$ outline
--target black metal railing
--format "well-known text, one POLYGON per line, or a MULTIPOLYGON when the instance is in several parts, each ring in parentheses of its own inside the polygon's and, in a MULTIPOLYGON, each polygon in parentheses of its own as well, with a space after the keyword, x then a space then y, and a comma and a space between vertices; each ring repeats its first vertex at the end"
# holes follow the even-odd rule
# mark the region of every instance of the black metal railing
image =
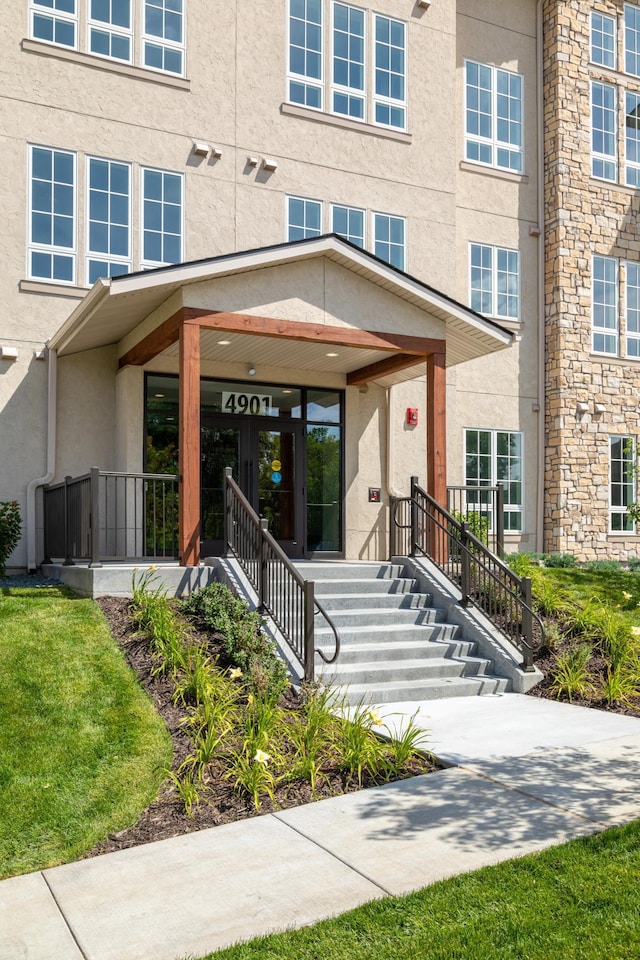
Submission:
POLYGON ((464 485, 447 487, 447 509, 458 521, 468 523, 472 533, 481 540, 500 558, 504 558, 504 485, 500 483, 493 486, 480 486, 464 485))
POLYGON ((238 562, 258 596, 260 609, 270 615, 303 667, 305 680, 314 680, 314 660, 316 652, 327 665, 336 662, 340 651, 340 638, 337 628, 321 603, 316 599, 314 582, 303 578, 269 531, 267 520, 259 517, 233 479, 231 468, 225 468, 224 475, 225 519, 224 534, 225 556, 232 554, 238 562), (317 612, 323 617, 334 635, 335 648, 332 657, 327 657, 323 651, 315 647, 315 618, 317 612))
POLYGON ((88 561, 91 566, 99 566, 105 561, 178 559, 178 476, 171 475, 114 473, 93 468, 86 474, 78 478, 67 477, 60 483, 44 487, 43 495, 44 517, 44 549, 46 561, 61 559, 68 565, 78 561, 88 561))
POLYGON ((523 656, 523 669, 533 671, 533 653, 544 643, 544 627, 540 618, 532 609, 531 579, 519 577, 472 532, 469 523, 461 521, 439 504, 417 484, 417 478, 411 477, 411 497, 392 499, 391 534, 391 555, 426 556, 460 589, 462 606, 473 604, 483 611, 493 624, 523 656))

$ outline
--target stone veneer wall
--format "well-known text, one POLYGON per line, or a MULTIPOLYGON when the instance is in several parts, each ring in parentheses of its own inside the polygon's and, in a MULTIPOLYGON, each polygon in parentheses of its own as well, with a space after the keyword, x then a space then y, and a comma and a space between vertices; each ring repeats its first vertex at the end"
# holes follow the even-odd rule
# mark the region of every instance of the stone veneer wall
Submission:
MULTIPOLYGON (((590 14, 592 10, 617 17, 618 63, 623 63, 622 0, 591 2, 584 0, 544 0, 546 279, 546 388, 545 551, 573 552, 579 559, 627 559, 638 554, 640 537, 609 533, 609 435, 632 435, 640 438, 640 361, 595 356, 591 351, 591 257, 598 254, 636 261, 640 259, 640 194, 634 189, 591 179, 590 79, 596 79, 640 92, 640 80, 590 64, 590 14), (588 412, 578 413, 577 403, 587 402, 588 412), (594 404, 604 404, 605 413, 596 414, 594 404)), ((624 156, 624 95, 618 94, 618 154, 624 156)), ((625 323, 619 310, 621 342, 625 323)))

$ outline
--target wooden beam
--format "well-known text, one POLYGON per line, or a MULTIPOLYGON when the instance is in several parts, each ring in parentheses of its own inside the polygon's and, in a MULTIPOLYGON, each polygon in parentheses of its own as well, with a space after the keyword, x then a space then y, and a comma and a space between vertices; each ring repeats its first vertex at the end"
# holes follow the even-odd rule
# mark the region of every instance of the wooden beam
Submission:
POLYGON ((180 309, 121 357, 119 361, 119 369, 128 365, 141 366, 153 359, 170 346, 178 341, 183 320, 184 309, 180 309))
POLYGON ((309 342, 391 352, 411 353, 419 357, 431 353, 444 351, 444 340, 403 336, 398 334, 366 330, 300 321, 293 321, 239 313, 208 311, 195 308, 184 308, 184 323, 197 325, 202 328, 224 332, 287 339, 299 342, 309 342))
POLYGON ((445 357, 441 354, 431 354, 426 361, 427 375, 427 492, 440 504, 446 507, 447 497, 446 464, 446 366, 445 357))
POLYGON ((201 465, 200 454, 200 331, 198 326, 181 326, 179 341, 179 500, 179 554, 181 566, 197 565, 200 561, 201 465))
POLYGON ((394 373, 407 368, 418 364, 421 358, 415 355, 399 354, 365 366, 348 374, 346 380, 347 386, 359 386, 370 382, 389 374, 394 373))

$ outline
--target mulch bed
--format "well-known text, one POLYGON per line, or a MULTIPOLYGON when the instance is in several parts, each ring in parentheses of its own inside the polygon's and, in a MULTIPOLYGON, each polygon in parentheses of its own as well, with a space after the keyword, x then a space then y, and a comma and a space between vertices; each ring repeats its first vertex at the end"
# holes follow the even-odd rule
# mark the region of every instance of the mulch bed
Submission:
MULTIPOLYGON (((194 806, 191 818, 185 813, 184 806, 169 780, 161 786, 158 797, 144 810, 135 824, 107 838, 85 855, 90 857, 301 805, 317 800, 374 786, 374 781, 364 775, 362 787, 349 781, 340 771, 331 771, 317 783, 314 794, 307 781, 299 780, 280 785, 276 789, 273 803, 267 796, 257 811, 252 801, 238 794, 229 780, 224 779, 224 771, 211 764, 204 794, 204 801, 194 806)), ((129 617, 130 602, 127 598, 104 597, 96 600, 106 617, 113 635, 121 647, 129 664, 165 722, 173 743, 173 772, 177 770, 191 751, 191 741, 181 722, 186 714, 184 708, 178 708, 172 704, 173 684, 169 679, 152 675, 152 661, 146 639, 136 636, 129 617)), ((439 768, 436 762, 429 758, 420 758, 407 769, 407 777, 427 773, 439 768)), ((221 665, 226 666, 218 637, 208 633, 202 635, 212 654, 219 657, 221 665)), ((299 708, 299 695, 290 687, 283 704, 289 709, 299 708)))
POLYGON ((557 642, 553 652, 544 648, 534 655, 534 664, 544 675, 543 680, 528 692, 529 696, 547 699, 557 700, 579 706, 635 717, 640 717, 640 697, 630 698, 629 702, 614 702, 610 704, 597 694, 606 675, 606 660, 594 652, 589 662, 589 669, 594 688, 593 694, 586 698, 573 697, 571 701, 565 696, 558 697, 552 690, 552 686, 557 656, 561 655, 575 646, 575 642, 562 639, 557 642))

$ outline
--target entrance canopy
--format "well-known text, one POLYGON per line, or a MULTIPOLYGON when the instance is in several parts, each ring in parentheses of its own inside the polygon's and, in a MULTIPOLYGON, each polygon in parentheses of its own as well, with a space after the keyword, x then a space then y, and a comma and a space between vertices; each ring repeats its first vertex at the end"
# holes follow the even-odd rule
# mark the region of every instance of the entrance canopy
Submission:
POLYGON ((180 378, 180 534, 182 563, 199 562, 200 461, 200 364, 208 360, 227 363, 344 375, 344 386, 359 386, 374 382, 385 387, 426 374, 427 390, 427 455, 429 492, 443 503, 446 492, 446 366, 480 357, 511 345, 514 334, 336 235, 330 235, 98 281, 48 344, 62 357, 117 344, 119 367, 148 365, 158 357, 174 359, 180 378))

